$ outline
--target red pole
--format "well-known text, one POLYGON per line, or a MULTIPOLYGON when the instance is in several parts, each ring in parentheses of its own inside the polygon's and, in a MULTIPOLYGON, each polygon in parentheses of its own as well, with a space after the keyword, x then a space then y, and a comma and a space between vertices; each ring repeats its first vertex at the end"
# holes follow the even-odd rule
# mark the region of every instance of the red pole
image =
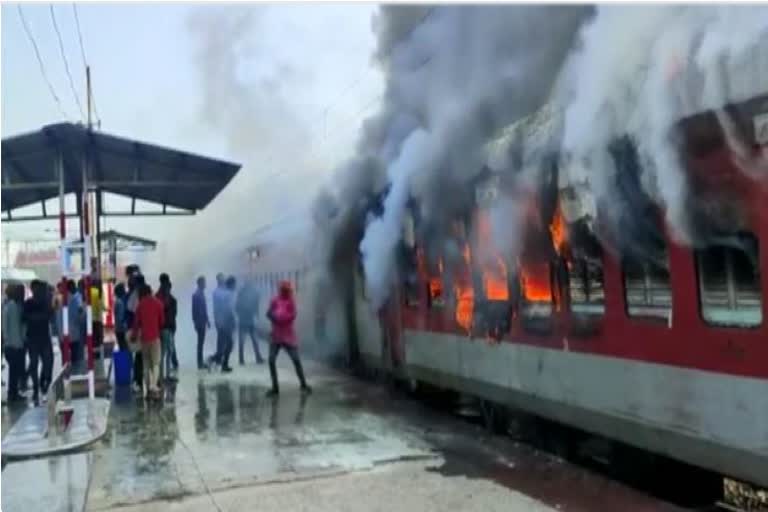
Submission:
POLYGON ((106 327, 112 329, 114 326, 114 285, 111 279, 109 280, 107 291, 108 309, 106 321, 106 327))
MULTIPOLYGON (((68 315, 68 290, 66 276, 62 275, 60 286, 60 291, 62 298, 61 310, 62 320, 62 327, 60 343, 63 366, 71 362, 71 342, 69 334, 68 315)), ((58 170, 59 184, 59 224, 61 248, 62 254, 61 253, 62 262, 65 261, 64 252, 66 248, 65 244, 66 240, 65 188, 65 180, 62 156, 59 154, 56 162, 58 170)), ((61 270, 66 271, 66 269, 61 270)))

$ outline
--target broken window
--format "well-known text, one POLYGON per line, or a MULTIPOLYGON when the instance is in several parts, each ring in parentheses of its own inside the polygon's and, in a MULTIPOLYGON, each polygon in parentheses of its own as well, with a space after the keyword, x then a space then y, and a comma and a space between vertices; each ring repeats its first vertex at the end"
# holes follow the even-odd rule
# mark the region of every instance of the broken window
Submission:
POLYGON ((672 293, 667 252, 665 248, 659 260, 633 258, 625 259, 623 267, 625 294, 628 316, 637 317, 666 322, 669 326, 672 316, 672 293))
POLYGON ((443 307, 445 304, 445 298, 443 282, 443 264, 441 259, 436 262, 438 263, 427 264, 428 274, 427 286, 428 296, 428 305, 430 308, 439 307, 443 307))
POLYGON ((569 262, 569 296, 572 312, 579 315, 602 316, 605 312, 605 301, 603 267, 602 260, 597 258, 589 258, 585 256, 578 256, 569 262))
POLYGON ((551 265, 546 261, 524 263, 520 264, 521 318, 523 329, 534 334, 545 335, 550 335, 554 327, 553 320, 554 305, 553 298, 553 278, 551 265))
POLYGON ((753 327, 762 324, 762 301, 759 270, 759 256, 758 243, 755 237, 748 234, 737 236, 732 245, 717 245, 696 251, 696 257, 699 286, 699 300, 702 317, 707 323, 726 326, 753 327))

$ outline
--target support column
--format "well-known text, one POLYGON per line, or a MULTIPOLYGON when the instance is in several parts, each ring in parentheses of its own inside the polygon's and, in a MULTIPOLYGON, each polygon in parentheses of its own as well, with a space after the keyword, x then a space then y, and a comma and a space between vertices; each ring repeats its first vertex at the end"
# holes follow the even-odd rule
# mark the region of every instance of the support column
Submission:
POLYGON ((86 310, 86 336, 87 358, 87 369, 88 389, 89 399, 93 400, 95 396, 94 362, 93 339, 93 311, 91 297, 91 278, 92 274, 88 271, 91 267, 91 227, 89 211, 88 168, 88 152, 86 148, 83 161, 82 176, 82 185, 83 211, 82 218, 84 249, 84 255, 86 267, 86 273, 84 277, 84 286, 86 310))
POLYGON ((56 171, 59 181, 59 223, 60 245, 62 272, 62 277, 59 284, 61 299, 60 311, 61 313, 61 329, 59 342, 62 358, 62 366, 70 365, 70 369, 64 373, 64 378, 65 400, 68 402, 71 397, 71 385, 70 381, 71 369, 71 343, 69 331, 68 312, 68 292, 66 274, 67 270, 65 253, 66 249, 66 223, 65 186, 65 176, 62 153, 59 151, 56 158, 56 171))

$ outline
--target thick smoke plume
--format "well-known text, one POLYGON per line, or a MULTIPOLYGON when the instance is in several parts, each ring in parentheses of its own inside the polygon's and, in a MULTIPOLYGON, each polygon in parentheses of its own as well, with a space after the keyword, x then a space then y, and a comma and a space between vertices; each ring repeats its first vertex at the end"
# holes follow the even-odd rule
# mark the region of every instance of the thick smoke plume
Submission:
POLYGON ((768 80, 768 9, 760 7, 602 6, 595 9, 587 7, 513 6, 495 7, 411 7, 383 6, 373 24, 379 40, 375 60, 386 71, 386 92, 381 113, 365 122, 355 158, 338 173, 339 190, 327 192, 324 199, 348 214, 338 216, 330 233, 360 221, 364 211, 375 211, 367 220, 360 245, 367 284, 375 306, 379 306, 389 297, 404 214, 414 198, 424 225, 438 225, 461 210, 471 192, 470 182, 488 162, 483 148, 506 126, 546 106, 544 128, 532 134, 522 127, 492 170, 501 174, 502 198, 490 211, 495 243, 510 257, 519 249, 524 209, 518 200, 521 193, 536 186, 552 158, 560 162, 560 185, 582 196, 582 212, 601 217, 600 229, 610 231, 621 247, 644 243, 642 236, 658 236, 658 228, 644 225, 654 204, 662 207, 675 238, 684 243, 700 243, 704 234, 690 214, 698 207, 686 175, 679 121, 704 110, 714 109, 738 164, 750 176, 765 180, 766 158, 754 155, 723 107, 765 93, 768 80), (382 204, 370 210, 385 185, 389 187, 382 204))
MULTIPOLYGON (((703 234, 695 229, 690 213, 693 202, 682 156, 681 138, 675 126, 682 118, 710 109, 717 111, 726 133, 733 133, 723 107, 765 93, 768 76, 768 9, 761 7, 731 6, 600 6, 594 19, 581 33, 579 49, 574 53, 565 82, 572 85, 567 102, 563 148, 576 159, 586 162, 591 188, 609 220, 622 218, 622 203, 615 201, 616 164, 608 153, 612 141, 626 135, 635 143, 642 166, 640 181, 645 192, 664 208, 667 222, 678 241, 690 244, 698 242, 703 234)), ((740 144, 735 134, 728 138, 735 148, 740 144)))
POLYGON ((297 76, 304 76, 306 72, 292 67, 290 63, 263 58, 271 55, 263 34, 269 21, 268 6, 224 7, 204 6, 193 12, 187 21, 199 78, 202 101, 197 107, 201 126, 207 127, 212 137, 223 139, 232 158, 243 165, 242 170, 205 211, 198 214, 191 226, 168 240, 167 245, 172 248, 173 254, 160 254, 152 266, 167 271, 186 286, 194 286, 194 277, 201 274, 211 277, 219 272, 236 272, 244 268, 244 250, 260 225, 280 218, 287 210, 272 200, 286 197, 275 183, 264 180, 276 154, 282 166, 302 166, 301 155, 294 149, 308 146, 309 138, 306 126, 289 100, 288 84, 297 82, 297 76), (268 186, 272 194, 264 194, 268 186))
POLYGON ((370 295, 374 306, 380 306, 388 296, 402 221, 409 198, 418 200, 426 223, 439 222, 456 202, 445 192, 459 189, 477 174, 483 164, 483 146, 505 125, 540 108, 547 100, 581 23, 592 10, 585 7, 553 7, 527 6, 505 7, 460 7, 402 8, 393 6, 383 8, 374 25, 380 39, 376 57, 387 73, 386 95, 382 112, 366 124, 358 149, 358 155, 377 159, 390 189, 384 202, 382 215, 369 223, 360 246, 370 295))

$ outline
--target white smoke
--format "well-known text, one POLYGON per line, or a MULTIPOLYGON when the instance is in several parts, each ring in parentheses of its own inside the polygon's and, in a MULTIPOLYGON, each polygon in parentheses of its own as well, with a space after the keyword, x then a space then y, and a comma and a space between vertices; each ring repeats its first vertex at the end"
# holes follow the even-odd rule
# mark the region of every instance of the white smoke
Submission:
POLYGON ((655 5, 642 7, 599 6, 595 20, 582 31, 579 50, 567 72, 567 82, 572 84, 565 121, 564 149, 577 158, 590 163, 587 167, 592 190, 609 212, 612 204, 610 183, 616 170, 607 152, 612 140, 627 134, 636 144, 643 167, 641 182, 646 190, 664 209, 667 221, 678 241, 689 243, 693 242, 687 203, 689 188, 681 156, 683 151, 674 126, 687 116, 709 109, 721 109, 728 103, 742 101, 765 92, 768 73, 756 78, 753 67, 764 68, 768 57, 768 9, 761 7, 729 6, 682 6, 655 5))
POLYGON ((384 215, 368 224, 361 246, 367 286, 374 306, 378 307, 386 300, 392 280, 395 250, 400 239, 403 218, 409 197, 419 200, 422 215, 428 220, 442 217, 459 199, 454 193, 465 194, 468 183, 482 169, 484 144, 506 124, 534 111, 546 102, 580 22, 590 12, 588 8, 520 6, 516 7, 436 7, 430 12, 408 11, 409 21, 396 17, 396 22, 386 21, 399 11, 394 8, 384 11, 380 39, 385 48, 378 53, 388 71, 386 111, 371 124, 360 148, 374 154, 383 161, 391 188, 384 202, 384 215), (399 39, 386 32, 394 27, 399 30, 399 39))
MULTIPOLYGON (((508 256, 518 252, 525 208, 516 197, 539 182, 546 157, 559 150, 572 164, 572 189, 594 196, 578 202, 594 215, 598 208, 617 225, 636 214, 630 201, 616 197, 618 170, 609 148, 624 136, 634 144, 642 170, 638 180, 646 193, 662 207, 675 238, 689 244, 696 238, 689 206, 691 195, 678 125, 684 118, 714 108, 741 167, 751 176, 765 176, 768 164, 751 154, 751 148, 722 107, 766 93, 768 81, 768 9, 763 7, 650 5, 585 8, 530 6, 478 7, 383 7, 374 27, 380 40, 376 56, 388 75, 382 112, 365 123, 353 165, 346 165, 344 193, 336 192, 335 202, 342 209, 362 211, 361 200, 381 192, 384 179, 391 187, 383 203, 383 214, 368 223, 360 245, 368 287, 375 307, 385 302, 394 277, 395 255, 409 198, 416 199, 427 222, 455 215, 469 191, 468 185, 485 163, 482 148, 502 128, 550 103, 557 111, 548 136, 521 137, 518 158, 503 158, 501 167, 492 170, 504 174, 514 193, 503 197, 490 211, 495 244, 508 256), (358 165, 361 158, 373 159, 377 164, 358 165), (374 174, 364 177, 358 174, 367 170, 374 174)), ((571 171, 561 168, 565 180, 571 171)))

